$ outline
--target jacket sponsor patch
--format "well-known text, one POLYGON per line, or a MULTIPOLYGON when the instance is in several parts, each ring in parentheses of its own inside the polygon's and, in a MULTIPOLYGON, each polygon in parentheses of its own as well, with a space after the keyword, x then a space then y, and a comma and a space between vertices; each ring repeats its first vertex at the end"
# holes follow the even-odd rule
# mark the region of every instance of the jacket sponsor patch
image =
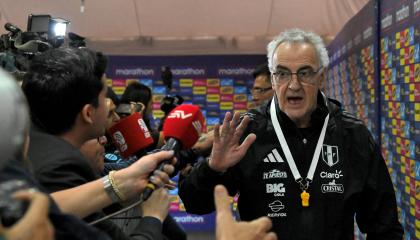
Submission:
POLYGON ((279 171, 278 169, 274 169, 268 172, 264 172, 263 175, 263 179, 272 179, 283 178, 287 178, 287 173, 285 172, 279 171))
POLYGON ((332 146, 324 144, 323 145, 322 150, 322 154, 323 160, 327 165, 331 167, 338 163, 339 162, 338 147, 339 146, 332 146))
POLYGON ((268 162, 266 163, 270 162, 274 163, 275 162, 284 162, 284 161, 279 154, 276 148, 274 148, 263 160, 263 162, 268 162))
POLYGON ((281 201, 277 200, 271 202, 268 206, 271 211, 271 213, 268 213, 267 216, 270 217, 286 217, 287 215, 285 212, 279 212, 285 208, 285 207, 281 201))
POLYGON ((327 184, 323 184, 321 185, 321 189, 322 193, 343 193, 344 191, 344 186, 341 184, 339 184, 335 183, 335 179, 333 180, 327 184))
POLYGON ((284 196, 285 190, 284 184, 282 183, 275 183, 273 184, 266 184, 266 193, 274 193, 274 196, 284 196))
POLYGON ((342 171, 340 170, 336 170, 335 173, 331 173, 324 171, 321 172, 320 175, 321 178, 334 179, 338 179, 342 177, 343 177, 342 171))

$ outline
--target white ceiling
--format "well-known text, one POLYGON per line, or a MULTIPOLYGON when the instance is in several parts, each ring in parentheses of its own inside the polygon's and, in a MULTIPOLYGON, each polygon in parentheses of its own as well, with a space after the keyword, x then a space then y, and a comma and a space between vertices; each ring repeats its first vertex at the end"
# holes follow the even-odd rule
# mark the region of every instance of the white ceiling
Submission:
MULTIPOLYGON (((28 14, 49 14, 55 17, 60 17, 71 21, 70 31, 88 38, 90 46, 109 54, 128 55, 156 55, 193 54, 248 53, 264 53, 266 44, 270 38, 287 28, 298 27, 314 31, 324 36, 334 36, 344 25, 351 18, 366 4, 369 0, 206 0, 84 0, 85 10, 81 12, 81 0, 0 0, 0 25, 10 22, 26 30, 26 23, 28 14)), ((1 28, 0 33, 7 32, 1 28)))

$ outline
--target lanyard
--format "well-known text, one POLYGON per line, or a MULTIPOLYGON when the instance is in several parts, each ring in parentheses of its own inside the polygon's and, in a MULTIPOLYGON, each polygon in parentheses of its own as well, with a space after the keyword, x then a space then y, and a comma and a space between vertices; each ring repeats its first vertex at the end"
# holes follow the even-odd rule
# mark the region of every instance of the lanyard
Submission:
POLYGON ((324 139, 329 118, 329 114, 325 117, 324 123, 312 160, 306 179, 306 183, 303 183, 303 180, 297 168, 294 160, 286 141, 278 120, 275 107, 276 96, 274 96, 271 103, 270 112, 271 118, 276 134, 289 166, 295 180, 295 181, 299 183, 302 191, 303 191, 301 195, 302 199, 302 205, 305 206, 304 201, 305 197, 307 206, 309 206, 308 199, 309 201, 309 193, 306 193, 306 191, 309 187, 309 184, 312 182, 314 174, 318 161, 324 139))

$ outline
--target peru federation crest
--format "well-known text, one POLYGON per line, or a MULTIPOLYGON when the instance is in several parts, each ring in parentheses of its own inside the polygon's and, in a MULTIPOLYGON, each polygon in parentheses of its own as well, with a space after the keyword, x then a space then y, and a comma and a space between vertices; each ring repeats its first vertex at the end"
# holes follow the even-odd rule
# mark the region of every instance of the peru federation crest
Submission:
POLYGON ((332 146, 324 144, 323 145, 322 150, 322 154, 323 160, 330 168, 339 162, 338 147, 339 146, 332 146))

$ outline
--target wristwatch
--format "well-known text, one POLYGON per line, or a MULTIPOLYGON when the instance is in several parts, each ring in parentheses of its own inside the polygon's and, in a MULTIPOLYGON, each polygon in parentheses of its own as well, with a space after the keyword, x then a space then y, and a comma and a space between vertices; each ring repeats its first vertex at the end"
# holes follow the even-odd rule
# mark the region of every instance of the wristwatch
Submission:
POLYGON ((102 176, 102 180, 105 192, 106 192, 113 202, 120 202, 120 200, 118 196, 114 190, 114 189, 112 185, 108 175, 107 175, 103 177, 102 176))

